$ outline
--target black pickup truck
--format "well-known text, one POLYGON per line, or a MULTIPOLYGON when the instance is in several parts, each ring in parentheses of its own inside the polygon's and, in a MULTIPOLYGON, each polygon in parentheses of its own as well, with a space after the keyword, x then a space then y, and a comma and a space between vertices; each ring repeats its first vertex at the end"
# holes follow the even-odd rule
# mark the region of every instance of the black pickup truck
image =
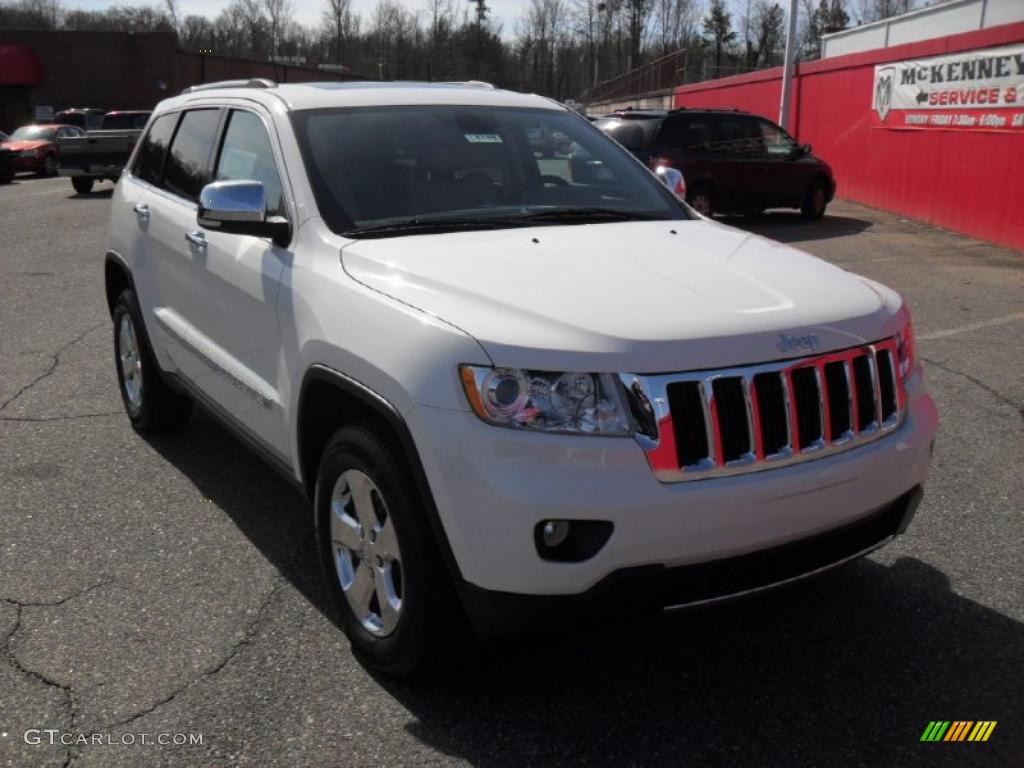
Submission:
POLYGON ((117 181, 151 113, 147 111, 115 111, 106 114, 98 130, 88 131, 85 137, 58 138, 59 162, 59 174, 70 177, 76 193, 89 193, 96 181, 108 180, 117 181))

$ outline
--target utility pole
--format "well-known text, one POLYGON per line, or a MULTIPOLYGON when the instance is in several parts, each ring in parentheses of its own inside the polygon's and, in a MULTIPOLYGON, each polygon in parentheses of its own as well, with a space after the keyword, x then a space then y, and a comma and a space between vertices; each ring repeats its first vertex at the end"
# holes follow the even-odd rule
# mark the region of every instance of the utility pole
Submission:
POLYGON ((481 76, 483 25, 486 20, 486 16, 490 9, 486 4, 485 0, 468 0, 475 5, 475 12, 477 16, 476 29, 476 49, 475 76, 478 80, 481 76))
POLYGON ((798 0, 791 0, 789 14, 789 19, 784 58, 782 86, 780 103, 779 124, 784 130, 789 130, 788 124, 790 109, 790 95, 797 45, 796 41, 797 27, 798 0))

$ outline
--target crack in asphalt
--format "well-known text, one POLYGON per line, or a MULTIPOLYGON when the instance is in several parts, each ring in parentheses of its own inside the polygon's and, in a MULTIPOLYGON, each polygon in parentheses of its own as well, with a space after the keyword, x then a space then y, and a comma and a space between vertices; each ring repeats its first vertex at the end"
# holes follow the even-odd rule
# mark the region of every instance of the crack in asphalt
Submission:
MULTIPOLYGON (((103 581, 88 586, 77 592, 55 601, 25 601, 4 597, 1 600, 15 607, 15 621, 13 627, 3 640, 3 650, 9 664, 26 676, 37 680, 48 686, 62 691, 65 697, 65 707, 68 713, 69 730, 73 731, 77 723, 79 705, 76 693, 71 685, 62 683, 37 670, 26 667, 18 657, 12 646, 13 640, 22 625, 22 613, 24 608, 37 607, 54 607, 62 605, 73 599, 80 597, 112 582, 103 581)), ((70 765, 73 759, 72 745, 65 745, 65 758, 62 764, 65 768, 70 765)))
POLYGON ((114 416, 123 413, 121 409, 94 413, 60 415, 44 417, 14 417, 0 416, 0 421, 17 422, 54 422, 81 419, 114 416))
POLYGON ((254 618, 246 627, 241 638, 231 646, 226 656, 210 669, 202 672, 157 702, 141 711, 125 719, 105 725, 103 729, 108 731, 128 725, 153 712, 173 700, 199 682, 217 674, 223 669, 247 647, 253 643, 267 611, 275 597, 288 580, 286 573, 298 562, 301 555, 306 552, 309 542, 304 542, 289 559, 285 568, 279 571, 274 584, 258 607, 254 618))
POLYGON ((979 379, 967 373, 948 366, 923 356, 920 359, 940 369, 949 373, 963 377, 969 381, 990 394, 1000 402, 1013 408, 1024 417, 1024 407, 1016 403, 1010 398, 979 379))
POLYGON ((58 349, 53 355, 53 360, 48 369, 32 381, 21 388, 13 395, 0 405, 0 411, 4 410, 12 403, 36 385, 48 378, 55 372, 61 361, 61 355, 74 345, 81 341, 88 335, 99 328, 105 325, 107 321, 102 321, 91 326, 86 330, 58 349))

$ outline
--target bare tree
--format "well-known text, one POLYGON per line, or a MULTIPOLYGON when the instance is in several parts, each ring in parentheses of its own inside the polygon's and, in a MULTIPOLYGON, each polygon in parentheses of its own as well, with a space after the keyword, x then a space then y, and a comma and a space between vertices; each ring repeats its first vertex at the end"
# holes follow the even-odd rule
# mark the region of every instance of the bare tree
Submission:
POLYGON ((330 32, 333 43, 333 56, 336 63, 341 64, 343 60, 343 56, 348 42, 353 36, 355 18, 351 8, 351 0, 327 0, 323 15, 323 24, 330 32))
POLYGON ((272 58, 278 54, 278 48, 281 34, 293 10, 291 0, 263 0, 263 4, 269 19, 270 27, 270 42, 272 58))

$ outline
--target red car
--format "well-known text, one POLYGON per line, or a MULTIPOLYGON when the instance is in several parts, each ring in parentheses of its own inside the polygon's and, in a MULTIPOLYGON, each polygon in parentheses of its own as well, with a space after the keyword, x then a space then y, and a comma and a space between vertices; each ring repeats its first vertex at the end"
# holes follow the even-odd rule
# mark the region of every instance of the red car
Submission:
POLYGON ((66 137, 85 136, 85 132, 78 127, 60 124, 28 125, 17 129, 4 141, 0 145, 15 152, 14 168, 16 172, 30 171, 43 175, 50 176, 56 175, 58 166, 58 151, 56 139, 66 137))

